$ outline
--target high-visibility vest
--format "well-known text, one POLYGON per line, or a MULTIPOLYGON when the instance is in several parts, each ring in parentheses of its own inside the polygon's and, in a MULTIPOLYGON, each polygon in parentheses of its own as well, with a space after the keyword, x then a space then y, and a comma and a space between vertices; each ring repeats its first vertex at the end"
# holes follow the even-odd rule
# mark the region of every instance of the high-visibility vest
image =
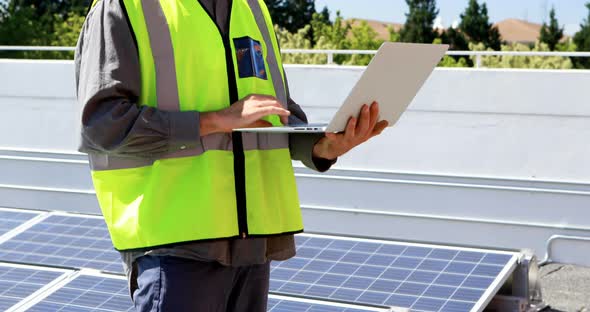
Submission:
MULTIPOLYGON (((301 232, 303 227, 294 174, 290 156, 288 134, 218 133, 200 138, 198 148, 183 150, 154 159, 119 157, 103 154, 90 154, 92 176, 98 200, 115 248, 119 250, 129 250, 173 245, 197 241, 242 237, 268 236, 301 232)), ((280 53, 269 12, 262 0, 233 0, 228 37, 222 35, 215 22, 197 0, 124 0, 125 9, 137 42, 141 73, 141 94, 138 103, 167 111, 193 111, 206 112, 222 110, 250 94, 274 95, 286 106, 287 100, 286 86, 280 53)), ((275 125, 281 125, 278 116, 272 116, 266 119, 275 125)))

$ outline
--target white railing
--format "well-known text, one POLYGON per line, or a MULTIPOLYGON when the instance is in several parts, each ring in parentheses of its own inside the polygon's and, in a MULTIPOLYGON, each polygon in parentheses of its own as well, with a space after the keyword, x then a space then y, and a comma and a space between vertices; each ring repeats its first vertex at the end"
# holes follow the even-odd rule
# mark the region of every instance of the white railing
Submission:
MULTIPOLYGON (((590 58, 590 52, 566 52, 534 51, 525 52, 515 51, 448 51, 445 55, 456 56, 464 56, 475 57, 476 61, 474 65, 477 68, 482 67, 482 56, 518 56, 522 57, 533 56, 542 56, 549 57, 553 56, 564 57, 571 57, 590 58)), ((334 55, 372 55, 376 54, 377 50, 323 50, 301 49, 282 49, 282 53, 287 54, 323 54, 327 55, 327 64, 330 65, 334 64, 334 55)))
MULTIPOLYGON (((516 51, 448 51, 445 55, 456 56, 462 56, 475 57, 475 62, 474 66, 478 68, 482 67, 482 56, 514 56, 525 57, 529 56, 560 57, 569 57, 590 58, 590 52, 561 52, 539 51, 530 51, 526 52, 516 51)), ((334 55, 372 55, 376 54, 377 50, 326 50, 304 49, 282 49, 281 52, 285 54, 318 54, 327 55, 327 65, 334 65, 334 55)), ((76 51, 74 47, 31 46, 0 46, 0 51, 43 51, 66 52, 76 51)))

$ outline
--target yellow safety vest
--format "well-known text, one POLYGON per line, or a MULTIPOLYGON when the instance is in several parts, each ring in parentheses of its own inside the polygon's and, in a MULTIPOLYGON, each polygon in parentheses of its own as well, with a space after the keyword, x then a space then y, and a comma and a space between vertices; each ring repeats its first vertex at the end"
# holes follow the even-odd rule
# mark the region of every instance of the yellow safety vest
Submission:
MULTIPOLYGON (((184 150, 156 159, 124 158, 100 154, 91 156, 92 176, 98 199, 115 248, 121 250, 148 248, 205 240, 241 237, 265 236, 301 232, 303 227, 294 174, 290 158, 288 134, 218 134, 202 137, 197 148, 184 150)), ((194 111, 205 112, 222 110, 249 94, 262 94, 275 96, 283 103, 287 103, 286 87, 280 54, 269 12, 262 0, 233 0, 230 19, 229 36, 223 36, 213 20, 197 0, 124 0, 125 8, 137 41, 141 72, 141 94, 138 103, 167 111, 194 111)), ((276 115, 266 119, 276 125, 281 123, 276 115)))

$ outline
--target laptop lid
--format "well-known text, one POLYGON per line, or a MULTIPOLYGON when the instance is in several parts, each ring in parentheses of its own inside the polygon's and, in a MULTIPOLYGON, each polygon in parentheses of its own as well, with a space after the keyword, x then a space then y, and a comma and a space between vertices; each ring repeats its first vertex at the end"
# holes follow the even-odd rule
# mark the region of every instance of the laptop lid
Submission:
POLYGON ((350 117, 359 115, 363 104, 370 104, 374 101, 379 102, 380 112, 380 120, 387 120, 390 127, 395 124, 409 105, 448 49, 449 45, 398 43, 391 43, 387 42, 382 45, 348 96, 327 127, 325 132, 339 132, 344 130, 350 117))

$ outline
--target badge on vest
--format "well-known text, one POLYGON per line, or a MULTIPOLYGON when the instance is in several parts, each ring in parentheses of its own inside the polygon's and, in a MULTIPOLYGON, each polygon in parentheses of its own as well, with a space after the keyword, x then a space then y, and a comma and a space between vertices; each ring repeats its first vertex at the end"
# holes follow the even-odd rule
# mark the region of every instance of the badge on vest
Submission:
POLYGON ((262 47, 259 41, 257 41, 249 37, 243 37, 241 38, 233 39, 236 52, 236 56, 238 67, 239 77, 242 78, 256 77, 262 79, 267 80, 267 74, 263 54, 262 47))

